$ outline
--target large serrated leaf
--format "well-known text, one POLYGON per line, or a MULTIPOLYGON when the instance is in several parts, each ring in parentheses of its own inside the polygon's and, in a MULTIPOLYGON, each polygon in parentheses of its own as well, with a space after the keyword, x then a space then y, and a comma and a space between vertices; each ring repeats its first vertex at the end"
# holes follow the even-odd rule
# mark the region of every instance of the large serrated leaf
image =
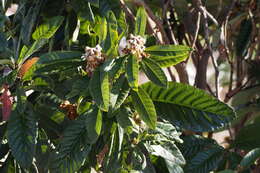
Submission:
POLYGON ((228 124, 231 120, 235 118, 235 114, 232 108, 206 93, 202 90, 197 89, 191 86, 179 83, 171 82, 170 81, 167 89, 163 88, 149 82, 141 86, 148 94, 154 102, 158 116, 163 118, 169 121, 175 125, 184 129, 187 129, 199 132, 208 131, 212 131, 223 127, 228 124))
POLYGON ((52 37, 61 25, 64 19, 64 17, 62 16, 55 16, 55 17, 48 19, 46 23, 43 24, 36 28, 36 29, 32 35, 33 39, 35 40, 44 39, 42 38, 48 39, 52 37))
POLYGON ((147 47, 145 50, 145 52, 149 53, 153 55, 161 55, 165 56, 174 55, 181 53, 185 53, 191 51, 192 49, 187 46, 181 45, 155 45, 153 46, 147 47))
POLYGON ((55 172, 62 172, 73 173, 79 169, 84 161, 91 148, 91 147, 88 143, 86 124, 86 120, 87 116, 81 115, 78 119, 74 121, 65 129, 59 148, 57 149, 57 153, 52 153, 54 154, 52 158, 51 166, 51 170, 55 172))
POLYGON ((126 76, 130 86, 133 90, 138 91, 138 87, 139 69, 137 58, 135 55, 130 55, 127 60, 126 67, 126 76))
POLYGON ((89 89, 93 99, 100 108, 100 109, 104 111, 108 111, 109 107, 109 83, 108 72, 103 71, 101 68, 97 68, 94 72, 89 84, 89 89))
POLYGON ((145 34, 146 27, 147 17, 146 17, 147 15, 144 7, 140 7, 137 12, 136 16, 136 20, 134 34, 137 35, 144 36, 145 34))
POLYGON ((153 60, 148 58, 146 58, 142 61, 141 66, 142 64, 141 68, 149 79, 150 80, 157 85, 163 87, 167 87, 167 78, 160 66, 153 60))
POLYGON ((202 152, 208 149, 209 148, 216 147, 218 146, 217 142, 212 139, 201 137, 203 136, 195 135, 190 135, 188 136, 184 136, 182 137, 183 141, 183 143, 177 143, 178 148, 180 149, 187 162, 188 162, 200 152, 202 152))
POLYGON ((167 67, 178 64, 179 63, 183 61, 189 56, 189 52, 191 51, 191 48, 181 45, 156 45, 145 48, 145 51, 150 54, 150 59, 154 60, 156 63, 162 67, 167 67))
POLYGON ((157 117, 154 105, 148 94, 141 88, 139 88, 138 92, 132 91, 131 94, 132 98, 132 102, 140 116, 140 117, 150 128, 155 129, 157 120, 157 117))
POLYGON ((36 63, 40 64, 44 64, 57 62, 70 59, 80 59, 80 58, 82 54, 81 52, 75 51, 53 51, 55 52, 46 53, 41 55, 39 61, 36 63))
POLYGON ((200 152, 193 158, 189 161, 185 168, 185 172, 189 172, 204 173, 208 173, 213 170, 218 166, 218 164, 223 156, 224 150, 222 147, 213 147, 215 148, 211 148, 205 151, 200 152))
MULTIPOLYGON (((14 157, 23 168, 28 168, 31 166, 33 159, 35 151, 37 132, 37 123, 36 118, 33 112, 33 108, 32 107, 28 107, 25 111, 21 112, 19 108, 19 105, 17 105, 15 110, 11 113, 11 115, 7 128, 7 133, 8 143, 11 149, 12 153, 14 157)), ((25 106, 26 102, 22 102, 23 106, 25 106)))

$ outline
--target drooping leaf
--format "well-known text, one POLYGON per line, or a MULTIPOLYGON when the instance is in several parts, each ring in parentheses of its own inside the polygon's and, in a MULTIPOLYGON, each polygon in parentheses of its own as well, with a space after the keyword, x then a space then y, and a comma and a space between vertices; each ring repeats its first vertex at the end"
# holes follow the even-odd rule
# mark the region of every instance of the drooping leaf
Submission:
POLYGON ((166 87, 167 87, 167 78, 160 66, 154 61, 153 60, 149 58, 144 58, 146 59, 143 59, 141 68, 149 79, 154 83, 159 86, 166 87))
POLYGON ((130 86, 133 90, 138 91, 138 86, 139 70, 137 58, 135 55, 131 55, 127 58, 126 71, 126 76, 130 86))
POLYGON ((136 16, 136 20, 134 34, 137 35, 144 36, 146 28, 147 17, 146 17, 147 15, 144 7, 140 7, 137 12, 136 16))
POLYGON ((99 108, 95 106, 93 106, 93 108, 89 111, 84 114, 84 116, 88 116, 86 118, 86 126, 88 134, 89 142, 92 144, 94 144, 97 140, 100 134, 102 126, 102 114, 99 108))
POLYGON ((18 104, 25 104, 21 107, 24 107, 27 103, 23 101, 22 102, 17 104, 16 108, 12 111, 10 119, 7 127, 7 131, 8 143, 11 149, 12 153, 14 157, 23 168, 28 168, 31 166, 33 159, 35 151, 36 140, 37 136, 37 126, 36 117, 33 111, 33 108, 30 106, 23 111, 19 108, 21 105, 18 104))
POLYGON ((243 168, 241 169, 245 169, 251 166, 256 160, 260 158, 260 148, 256 148, 250 151, 250 152, 246 154, 240 163, 240 166, 243 168))
POLYGON ((100 109, 104 111, 108 111, 109 107, 109 82, 108 73, 101 69, 102 68, 97 68, 94 72, 89 84, 89 89, 93 99, 100 108, 100 109))
POLYGON ((169 82, 167 89, 158 86, 149 82, 141 86, 148 94, 154 102, 155 106, 158 116, 163 118, 169 121, 175 125, 182 128, 200 132, 207 131, 212 131, 219 128, 223 127, 228 124, 231 120, 235 118, 235 114, 232 108, 209 95, 203 91, 195 88, 191 86, 179 83, 169 82))
POLYGON ((132 91, 131 94, 132 98, 132 102, 138 113, 139 113, 140 117, 150 128, 155 129, 157 120, 157 117, 155 109, 153 102, 147 93, 141 87, 140 89, 139 87, 138 92, 132 91))
POLYGON ((39 40, 44 38, 45 39, 50 39, 56 32, 61 25, 64 19, 64 17, 62 16, 55 16, 55 17, 48 19, 47 20, 47 21, 38 27, 36 29, 32 35, 33 39, 35 40, 39 40))

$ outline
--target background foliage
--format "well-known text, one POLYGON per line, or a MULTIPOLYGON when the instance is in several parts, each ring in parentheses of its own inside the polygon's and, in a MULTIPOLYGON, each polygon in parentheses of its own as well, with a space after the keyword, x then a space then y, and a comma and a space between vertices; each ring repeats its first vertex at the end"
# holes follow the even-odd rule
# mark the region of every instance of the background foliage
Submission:
POLYGON ((125 0, 6 0, 2 0, 0 11, 0 87, 1 91, 0 136, 0 172, 6 173, 21 172, 76 172, 93 173, 97 172, 112 173, 151 173, 162 172, 176 173, 187 172, 206 173, 210 172, 229 173, 238 172, 243 173, 260 171, 259 105, 259 47, 260 43, 259 22, 260 0, 254 0, 163 0, 125 0), (140 36, 147 41, 141 51, 134 52, 130 49, 126 49, 124 40, 130 40, 135 36, 140 36), (86 47, 95 48, 98 44, 102 49, 101 59, 95 59, 94 70, 90 70, 91 59, 86 47), (216 132, 229 132, 223 143, 215 136, 216 132))

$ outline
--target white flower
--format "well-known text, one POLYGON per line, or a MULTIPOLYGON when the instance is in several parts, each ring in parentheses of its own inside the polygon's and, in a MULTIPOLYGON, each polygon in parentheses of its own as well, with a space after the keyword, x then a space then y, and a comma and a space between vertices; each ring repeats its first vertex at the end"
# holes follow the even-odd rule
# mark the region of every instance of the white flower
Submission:
POLYGON ((137 54, 138 58, 140 58, 140 59, 145 55, 144 50, 145 52, 145 46, 144 46, 146 41, 145 38, 144 38, 140 36, 139 35, 135 36, 132 34, 130 34, 130 36, 128 40, 124 37, 120 40, 119 49, 119 54, 122 55, 131 53, 132 54, 137 54))
POLYGON ((92 48, 87 46, 85 49, 85 54, 83 54, 81 58, 84 60, 86 60, 87 65, 86 66, 86 71, 90 77, 95 69, 96 68, 104 61, 104 58, 102 54, 102 49, 100 45, 95 46, 97 47, 92 48))

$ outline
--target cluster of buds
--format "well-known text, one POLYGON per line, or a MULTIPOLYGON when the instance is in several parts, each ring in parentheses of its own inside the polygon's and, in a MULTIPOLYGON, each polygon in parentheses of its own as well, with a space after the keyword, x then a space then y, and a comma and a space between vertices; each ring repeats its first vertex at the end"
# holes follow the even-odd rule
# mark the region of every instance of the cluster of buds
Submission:
POLYGON ((86 47, 85 50, 85 54, 83 54, 81 58, 84 60, 86 60, 86 67, 85 69, 89 76, 91 76, 96 68, 102 63, 103 63, 105 59, 102 54, 102 49, 99 44, 98 46, 97 44, 97 46, 93 48, 90 47, 86 47))
POLYGON ((65 110, 66 112, 67 110, 67 114, 66 114, 70 120, 72 120, 76 119, 77 115, 78 117, 77 110, 77 106, 76 104, 72 104, 67 100, 65 101, 60 104, 60 108, 65 110))
POLYGON ((144 52, 145 48, 145 45, 144 47, 146 40, 144 38, 138 35, 139 36, 135 36, 132 34, 130 34, 130 38, 124 43, 122 44, 124 44, 124 48, 122 49, 122 53, 127 54, 136 54, 140 61, 143 57, 145 57, 148 55, 144 52))

